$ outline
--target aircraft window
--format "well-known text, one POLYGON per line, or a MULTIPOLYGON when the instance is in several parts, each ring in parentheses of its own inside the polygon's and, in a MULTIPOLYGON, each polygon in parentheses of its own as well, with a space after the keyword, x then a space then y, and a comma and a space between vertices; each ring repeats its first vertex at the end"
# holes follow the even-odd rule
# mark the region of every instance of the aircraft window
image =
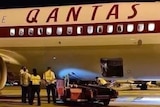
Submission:
POLYGON ((83 30, 83 27, 82 26, 78 26, 77 29, 77 34, 82 34, 83 30))
POLYGON ((87 28, 87 32, 88 34, 92 34, 93 32, 93 26, 88 26, 87 28))
POLYGON ((123 26, 124 25, 120 24, 118 25, 117 26, 117 32, 119 33, 123 32, 123 26))
POLYGON ((57 33, 57 35, 61 35, 62 33, 62 27, 57 27, 56 35, 57 33))
POLYGON ((103 33, 103 26, 101 25, 97 27, 97 33, 103 33))
POLYGON ((46 33, 47 35, 51 35, 52 33, 52 28, 51 27, 47 27, 46 29, 46 33))
POLYGON ((113 25, 108 25, 107 28, 107 33, 112 33, 113 31, 113 25))
POLYGON ((24 35, 24 28, 20 28, 19 31, 19 35, 22 36, 24 35))
POLYGON ((28 30, 28 34, 29 36, 33 36, 34 32, 34 29, 33 28, 29 28, 28 30))
POLYGON ((148 26, 148 30, 150 31, 154 31, 155 29, 155 23, 149 23, 148 26))
POLYGON ((144 29, 144 24, 138 24, 137 29, 138 32, 142 32, 144 29))
POLYGON ((134 29, 134 25, 132 24, 128 24, 127 27, 127 32, 133 32, 134 29))
POLYGON ((73 33, 73 27, 67 27, 67 34, 69 35, 73 33))
POLYGON ((38 35, 43 35, 43 28, 38 28, 38 32, 37 30, 38 35))
POLYGON ((10 36, 15 36, 15 28, 11 28, 10 31, 10 36))

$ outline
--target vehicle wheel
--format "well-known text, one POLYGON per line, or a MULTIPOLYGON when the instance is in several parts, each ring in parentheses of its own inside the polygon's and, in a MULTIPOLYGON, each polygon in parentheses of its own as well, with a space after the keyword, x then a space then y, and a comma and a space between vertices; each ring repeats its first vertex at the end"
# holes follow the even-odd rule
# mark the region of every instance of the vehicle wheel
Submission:
POLYGON ((62 100, 65 104, 67 101, 65 97, 63 95, 62 100))
POLYGON ((106 106, 110 103, 110 99, 105 100, 103 102, 104 106, 106 106))
POLYGON ((94 100, 92 99, 91 99, 87 102, 90 104, 94 104, 94 100))

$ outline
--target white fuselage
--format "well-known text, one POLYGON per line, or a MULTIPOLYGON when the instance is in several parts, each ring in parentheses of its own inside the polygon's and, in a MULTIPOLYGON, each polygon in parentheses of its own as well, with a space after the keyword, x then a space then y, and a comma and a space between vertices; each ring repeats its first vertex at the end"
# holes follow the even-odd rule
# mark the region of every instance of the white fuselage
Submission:
MULTIPOLYGON (((26 8, 27 9, 7 9, 0 13, 1 19, 2 17, 0 28, 1 33, 0 34, 0 54, 2 58, 6 61, 8 67, 8 71, 13 72, 19 72, 20 65, 26 65, 30 71, 34 68, 38 68, 37 69, 41 75, 44 72, 48 66, 51 66, 55 71, 58 77, 62 77, 67 74, 60 73, 65 69, 74 69, 75 71, 70 71, 71 73, 77 71, 75 69, 85 70, 89 72, 94 72, 95 74, 88 77, 85 75, 81 75, 86 79, 92 78, 93 79, 96 75, 101 76, 100 59, 103 58, 123 58, 123 78, 148 79, 155 79, 155 77, 159 78, 160 74, 160 37, 159 35, 160 31, 159 27, 160 19, 160 14, 157 14, 157 10, 160 9, 160 3, 109 3, 107 4, 97 4, 83 5, 71 6, 26 8), (23 13, 17 16, 15 12, 23 13), (149 11, 150 8, 153 11, 149 11), (30 34, 29 32, 33 32, 30 34)), ((77 75, 80 75, 78 72, 77 75)))

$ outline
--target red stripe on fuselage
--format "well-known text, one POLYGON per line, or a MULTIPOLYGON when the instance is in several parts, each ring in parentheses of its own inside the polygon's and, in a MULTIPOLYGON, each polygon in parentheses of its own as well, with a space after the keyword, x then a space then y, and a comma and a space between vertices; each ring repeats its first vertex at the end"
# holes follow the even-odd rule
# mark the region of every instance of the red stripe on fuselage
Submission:
POLYGON ((95 23, 77 24, 71 24, 65 25, 67 24, 59 25, 48 25, 30 26, 16 26, 0 27, 0 37, 34 37, 50 37, 71 36, 90 36, 94 35, 100 36, 111 35, 120 34, 118 35, 125 34, 130 34, 147 33, 159 33, 160 31, 160 20, 150 20, 146 21, 138 21, 122 22, 104 23, 95 23), (153 31, 149 31, 148 29, 148 25, 151 23, 155 24, 155 27, 153 31), (132 32, 128 32, 127 30, 127 26, 130 24, 131 24, 135 27, 134 28, 132 32), (139 24, 144 24, 144 30, 140 32, 137 29, 137 28, 139 24), (107 31, 108 25, 112 25, 113 27, 113 32, 109 33, 107 31), (51 35, 47 35, 46 33, 46 29, 48 28, 52 28, 52 32, 51 35), (92 26, 93 28, 93 33, 91 33, 89 34, 87 30, 89 26, 92 26), (72 33, 70 34, 67 33, 67 28, 69 27, 73 28, 72 33), (28 34, 28 32, 29 28, 33 28, 33 34, 32 36, 28 34), (58 27, 62 28, 62 34, 58 35, 57 32, 57 28, 60 28, 58 27), (24 29, 24 35, 20 36, 19 33, 19 29, 24 29), (77 34, 77 29, 78 27, 82 27, 82 30, 80 34, 77 34), (38 35, 38 29, 41 28, 43 29, 42 35, 38 35), (15 35, 13 36, 10 35, 11 31, 10 29, 15 29, 15 35), (122 25, 123 31, 121 32, 118 31, 118 26, 121 25, 122 25), (101 32, 98 32, 97 30, 98 26, 102 26, 101 32))

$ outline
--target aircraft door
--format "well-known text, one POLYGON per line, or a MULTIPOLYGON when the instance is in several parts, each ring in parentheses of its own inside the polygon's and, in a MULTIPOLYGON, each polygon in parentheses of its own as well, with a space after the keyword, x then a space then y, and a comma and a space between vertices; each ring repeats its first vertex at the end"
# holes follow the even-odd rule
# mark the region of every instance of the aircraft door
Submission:
POLYGON ((123 77, 123 59, 121 58, 101 58, 100 61, 101 70, 102 72, 102 76, 107 77, 123 77))

